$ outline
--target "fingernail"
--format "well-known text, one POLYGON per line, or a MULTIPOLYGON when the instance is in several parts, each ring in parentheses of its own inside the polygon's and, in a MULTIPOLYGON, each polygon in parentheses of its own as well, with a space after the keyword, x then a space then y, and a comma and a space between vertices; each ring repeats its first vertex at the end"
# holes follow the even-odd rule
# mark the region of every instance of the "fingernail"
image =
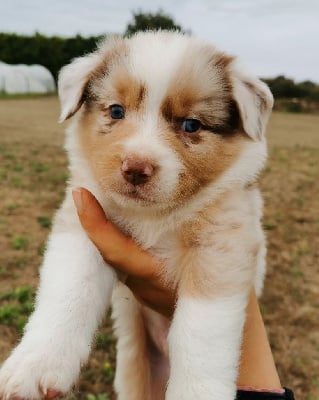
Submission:
POLYGON ((77 189, 72 190, 72 194, 74 202, 78 212, 81 213, 83 212, 83 205, 82 192, 80 188, 75 188, 77 189))

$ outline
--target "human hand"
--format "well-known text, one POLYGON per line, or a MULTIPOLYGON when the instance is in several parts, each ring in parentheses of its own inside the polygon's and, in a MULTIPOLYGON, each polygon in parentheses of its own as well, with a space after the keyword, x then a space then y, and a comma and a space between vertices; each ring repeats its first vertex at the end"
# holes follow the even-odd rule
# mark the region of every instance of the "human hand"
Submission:
POLYGON ((88 236, 98 249, 105 261, 127 276, 125 283, 131 290, 138 300, 167 317, 171 317, 174 310, 176 295, 174 291, 165 285, 160 276, 161 263, 140 247, 130 238, 126 236, 108 219, 100 205, 96 199, 90 192, 82 188, 73 191, 73 197, 81 223, 88 236))

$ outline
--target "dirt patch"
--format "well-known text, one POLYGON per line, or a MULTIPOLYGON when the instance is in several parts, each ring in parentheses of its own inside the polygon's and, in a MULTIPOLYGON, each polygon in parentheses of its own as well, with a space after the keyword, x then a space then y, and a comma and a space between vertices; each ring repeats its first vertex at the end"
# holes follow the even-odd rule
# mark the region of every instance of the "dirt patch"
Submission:
MULTIPOLYGON (((274 113, 268 130, 270 159, 261 179, 261 186, 265 200, 265 213, 264 224, 268 238, 268 272, 261 304, 275 357, 283 384, 293 388, 299 400, 319 400, 319 318, 319 185, 318 181, 319 171, 319 116, 274 113)), ((0 203, 0 310, 7 306, 8 315, 0 321, 0 360, 4 359, 17 340, 27 314, 30 300, 28 296, 21 296, 21 290, 28 293, 37 286, 38 272, 53 213, 62 201, 67 177, 67 163, 63 148, 63 126, 57 124, 58 114, 58 102, 55 97, 24 100, 0 100, 0 180, 1 184, 0 203), (9 313, 13 306, 18 311, 15 316, 9 313)), ((106 394, 98 400, 113 399, 111 387, 114 371, 115 348, 108 318, 98 334, 96 345, 88 366, 83 371, 76 398, 87 399, 89 394, 106 394)))

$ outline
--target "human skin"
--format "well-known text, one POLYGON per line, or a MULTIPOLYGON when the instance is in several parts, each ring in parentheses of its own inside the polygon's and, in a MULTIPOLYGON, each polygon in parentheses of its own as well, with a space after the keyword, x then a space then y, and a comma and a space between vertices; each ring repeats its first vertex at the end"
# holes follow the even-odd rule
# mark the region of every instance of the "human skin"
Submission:
MULTIPOLYGON (((125 283, 140 301, 169 318, 173 316, 176 295, 172 290, 165 286, 157 273, 160 261, 156 260, 153 256, 137 245, 133 240, 126 236, 108 219, 103 210, 93 195, 82 187, 73 191, 73 196, 81 224, 89 237, 99 250, 105 261, 127 276, 125 283)), ((237 383, 238 388, 243 389, 274 391, 280 391, 282 387, 275 365, 255 292, 252 290, 247 308, 246 319, 243 337, 241 358, 237 383)))

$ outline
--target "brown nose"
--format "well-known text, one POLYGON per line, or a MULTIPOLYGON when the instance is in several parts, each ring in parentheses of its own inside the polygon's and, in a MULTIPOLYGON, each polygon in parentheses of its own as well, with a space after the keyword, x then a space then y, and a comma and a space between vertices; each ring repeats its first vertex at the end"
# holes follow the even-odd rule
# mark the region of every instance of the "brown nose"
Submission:
POLYGON ((122 175, 126 181, 134 185, 135 186, 143 184, 149 181, 154 173, 154 169, 153 165, 149 162, 144 160, 140 160, 128 158, 122 162, 121 171, 122 175))

